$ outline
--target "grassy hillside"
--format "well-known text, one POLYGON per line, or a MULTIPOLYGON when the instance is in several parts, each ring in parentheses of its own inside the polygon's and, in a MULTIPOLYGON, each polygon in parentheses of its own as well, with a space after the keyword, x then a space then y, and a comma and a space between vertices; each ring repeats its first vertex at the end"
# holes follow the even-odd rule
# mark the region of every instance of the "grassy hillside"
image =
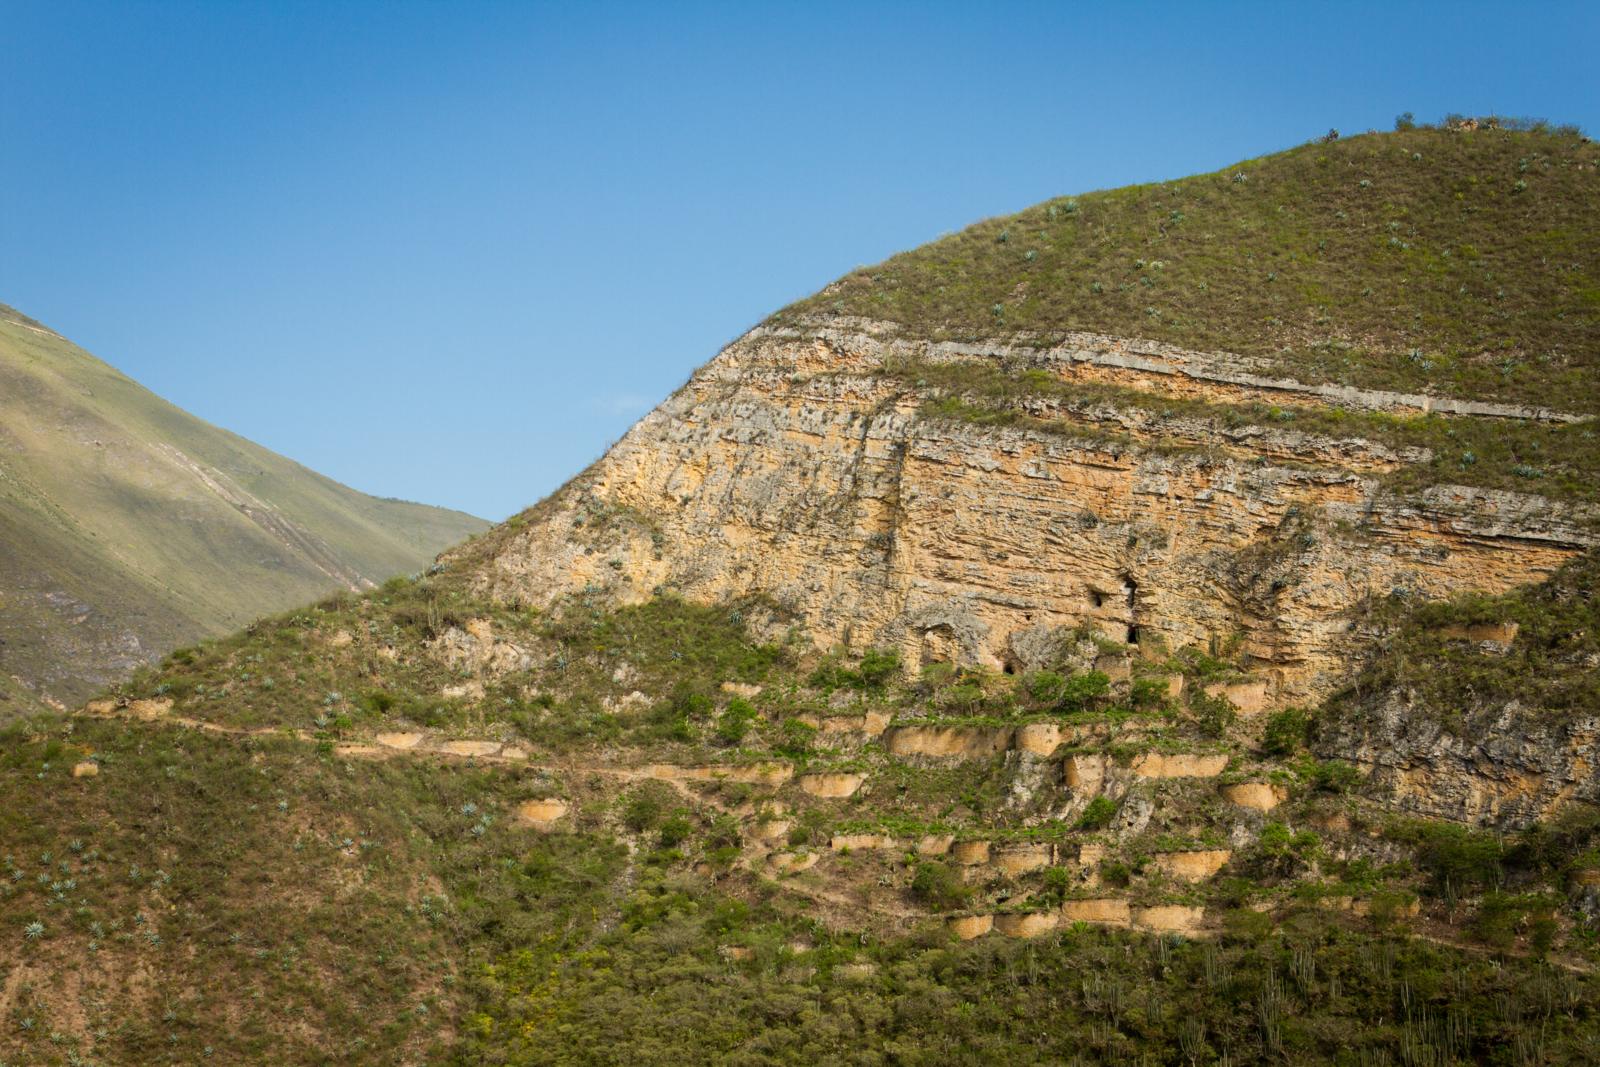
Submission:
POLYGON ((1347 768, 1306 757, 1303 725, 1260 735, 1199 694, 1230 665, 1204 656, 1138 666, 1127 684, 1071 666, 1016 678, 938 668, 907 678, 890 657, 803 656, 783 638, 783 619, 759 602, 696 607, 668 597, 617 611, 580 603, 550 617, 476 600, 449 573, 324 602, 175 656, 129 683, 113 719, 42 717, 0 733, 0 1056, 26 1063, 863 1063, 1095 1062, 1588 1063, 1600 1013, 1589 883, 1600 824, 1591 811, 1516 838, 1393 818, 1363 799, 1347 768), (1069 819, 1045 819, 1015 798, 1042 787, 1016 759, 932 760, 899 757, 813 726, 820 716, 869 714, 956 727, 1045 722, 1102 731, 1088 747, 1125 759, 1143 751, 1232 753, 1225 781, 1275 781, 1287 800, 1265 818, 1222 806, 1211 783, 1175 781, 1104 796, 1069 819), (944 920, 982 910, 1034 912, 1104 896, 1206 909, 1216 920, 1198 936, 1159 936, 1066 922, 1042 937, 956 942, 944 920), (1105 850, 1097 865, 968 878, 908 844, 927 833, 1023 844, 1084 842, 1105 850), (861 773, 869 784, 846 800, 811 797, 790 783, 672 782, 646 766, 742 768, 773 760, 806 772, 861 773), (1189 884, 1159 871, 1162 850, 1227 845, 1235 856, 1215 879, 1189 884), (475 756, 373 744, 385 730, 494 741, 475 756), (842 835, 889 831, 909 843, 897 850, 829 846, 842 835), (531 823, 523 805, 555 799, 567 810, 553 822, 531 823), (760 859, 766 849, 819 861, 797 871, 760 859), (1149 801, 1159 818, 1138 830, 1123 817, 1149 801), (1168 671, 1184 675, 1191 697, 1166 698, 1168 671))
POLYGON ((9 308, 0 307, 0 532, 7 549, 0 559, 0 671, 17 676, 56 700, 73 701, 179 643, 238 627, 253 618, 343 587, 353 588, 421 568, 439 550, 486 526, 462 513, 363 495, 175 408, 51 331, 9 308))
POLYGON ((1571 131, 1419 128, 1312 143, 1204 175, 1055 199, 1010 216, 992 219, 857 272, 779 314, 778 321, 838 313, 893 321, 919 337, 990 338, 1026 333, 1048 340, 1067 331, 1091 331, 1263 357, 1279 372, 1296 378, 1600 411, 1600 147, 1571 131))

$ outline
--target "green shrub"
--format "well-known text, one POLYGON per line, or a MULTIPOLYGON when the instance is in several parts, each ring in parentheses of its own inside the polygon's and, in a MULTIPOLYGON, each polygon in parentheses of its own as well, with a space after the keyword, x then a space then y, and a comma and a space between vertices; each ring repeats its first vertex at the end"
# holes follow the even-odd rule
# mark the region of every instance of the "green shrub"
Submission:
POLYGON ((1525 932, 1538 955, 1545 955, 1552 945, 1557 928, 1553 915, 1554 901, 1540 894, 1510 894, 1491 891, 1482 898, 1472 923, 1472 929, 1475 936, 1492 947, 1503 950, 1511 948, 1520 932, 1525 932))
POLYGON ((1106 885, 1118 888, 1125 888, 1131 883, 1133 872, 1131 867, 1127 863, 1112 859, 1102 860, 1099 869, 1099 874, 1101 879, 1106 885))
POLYGON ((1359 769, 1348 763, 1338 760, 1328 760, 1324 761, 1308 760, 1300 768, 1300 772, 1312 786, 1315 791, 1342 795, 1351 791, 1361 782, 1361 776, 1359 769))
POLYGON ((630 797, 624 809, 623 818, 624 824, 634 832, 642 832, 655 826, 661 815, 661 805, 659 800, 650 790, 641 790, 630 797))
POLYGON ((1098 671, 1091 671, 1084 674, 1073 676, 1062 685, 1056 703, 1056 712, 1073 713, 1089 710, 1103 699, 1110 690, 1110 679, 1105 673, 1098 671))
POLYGON ((1506 849, 1494 835, 1455 824, 1415 820, 1390 828, 1389 836, 1415 845, 1418 863, 1432 875, 1435 889, 1447 895, 1473 887, 1497 887, 1503 883, 1505 874, 1502 863, 1506 849))
POLYGON ((678 684, 667 700, 653 708, 647 718, 649 736, 660 739, 683 742, 693 741, 695 735, 693 721, 707 719, 714 705, 710 697, 685 684, 678 684))
POLYGON ((980 682, 973 680, 966 680, 942 690, 939 695, 939 705, 943 708, 962 711, 970 713, 978 710, 985 702, 986 694, 980 682))
POLYGON ((777 753, 798 759, 810 754, 812 744, 817 732, 817 728, 797 718, 789 718, 780 725, 778 741, 772 746, 777 753))
POLYGON ((1305 711, 1299 708, 1288 708, 1271 714, 1266 721, 1261 749, 1268 755, 1281 757, 1293 754, 1301 749, 1308 741, 1311 721, 1305 711))
POLYGON ((1076 884, 1077 878, 1074 872, 1065 867, 1053 866, 1045 870, 1042 880, 1042 895, 1047 902, 1058 904, 1065 898, 1067 892, 1076 884))
POLYGON ((1209 737, 1222 738, 1237 718, 1237 708, 1225 697, 1198 691, 1191 695, 1189 703, 1191 711, 1200 730, 1209 737))
POLYGON ((948 909, 958 907, 967 900, 971 892, 952 868, 938 861, 924 860, 918 863, 911 882, 911 894, 920 902, 929 907, 937 909, 948 909))
POLYGON ((662 823, 658 837, 659 846, 664 849, 675 849, 691 836, 693 826, 684 814, 675 814, 662 823))
POLYGON ((735 697, 718 719, 715 732, 718 739, 727 744, 734 745, 743 740, 748 733, 751 725, 757 714, 753 706, 743 698, 735 697))
POLYGON ((1281 877, 1295 874, 1309 865, 1321 851, 1320 837, 1312 831, 1293 831, 1282 822, 1270 822, 1263 828, 1257 846, 1257 866, 1267 873, 1281 877))
POLYGON ((1165 678, 1142 678, 1134 681, 1130 688, 1129 700, 1133 707, 1143 710, 1158 708, 1167 702, 1168 684, 1165 678))
POLYGON ((807 685, 829 691, 842 688, 881 691, 900 670, 901 662, 898 651, 891 649, 869 649, 854 670, 840 664, 838 652, 831 654, 807 677, 807 685))
POLYGON ((1103 795, 1098 795, 1091 800, 1077 821, 1076 828, 1083 830, 1099 830, 1108 826, 1116 814, 1117 806, 1111 799, 1103 795))
POLYGON ((901 661, 898 651, 871 649, 864 655, 858 669, 858 673, 862 686, 867 689, 880 690, 900 671, 901 661))
POLYGON ((1524 830, 1505 853, 1506 867, 1543 877, 1558 876, 1570 870, 1595 866, 1600 859, 1594 850, 1600 843, 1600 809, 1581 803, 1573 803, 1558 814, 1553 821, 1536 823, 1524 830))
POLYGON ((1068 677, 1056 672, 1047 670, 1029 674, 1021 681, 1020 690, 1033 701, 1058 713, 1073 713, 1087 710, 1099 703, 1110 690, 1110 678, 1102 672, 1094 671, 1068 677))
POLYGON ((1058 673, 1050 671, 1039 671, 1024 676, 1021 683, 1022 690, 1035 701, 1053 705, 1059 698, 1066 681, 1064 677, 1058 673))

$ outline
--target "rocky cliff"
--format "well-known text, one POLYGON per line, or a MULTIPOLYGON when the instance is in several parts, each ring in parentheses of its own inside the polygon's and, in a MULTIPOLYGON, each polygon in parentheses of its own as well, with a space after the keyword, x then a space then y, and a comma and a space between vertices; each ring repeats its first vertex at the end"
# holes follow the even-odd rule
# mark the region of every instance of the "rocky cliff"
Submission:
POLYGON ((1294 429, 1293 412, 1367 412, 1386 419, 1569 423, 1582 417, 1557 411, 1302 383, 1258 374, 1244 357, 1191 352, 1152 342, 1079 334, 1051 347, 930 342, 880 322, 823 320, 800 327, 759 327, 730 345, 577 480, 470 553, 483 589, 500 598, 545 606, 587 589, 629 604, 668 588, 705 602, 764 592, 801 617, 818 645, 894 646, 912 666, 943 660, 1013 671, 1034 669, 1059 635, 1083 627, 1153 658, 1186 648, 1239 650, 1245 670, 1266 688, 1257 708, 1314 701, 1335 689, 1372 634, 1362 629, 1363 605, 1398 588, 1436 599, 1465 589, 1498 592, 1542 578, 1599 539, 1592 506, 1431 478, 1398 489, 1395 475, 1434 460, 1433 450, 1346 433, 1294 429), (957 406, 969 394, 915 374, 952 365, 995 369, 1023 382, 1012 404, 1023 420, 994 425, 957 406), (1062 403, 1050 391, 1110 384, 1089 404, 1062 403), (1269 399, 1277 421, 1243 421, 1234 414, 1269 399))
POLYGON ((1497 597, 1468 596, 1449 604, 1386 605, 1376 629, 1385 636, 1381 648, 1324 709, 1317 747, 1326 756, 1352 761, 1368 772, 1368 790, 1398 810, 1462 823, 1517 827, 1561 818, 1570 808, 1600 803, 1600 777, 1596 765, 1596 744, 1600 737, 1600 602, 1600 554, 1588 553, 1540 584, 1497 597))

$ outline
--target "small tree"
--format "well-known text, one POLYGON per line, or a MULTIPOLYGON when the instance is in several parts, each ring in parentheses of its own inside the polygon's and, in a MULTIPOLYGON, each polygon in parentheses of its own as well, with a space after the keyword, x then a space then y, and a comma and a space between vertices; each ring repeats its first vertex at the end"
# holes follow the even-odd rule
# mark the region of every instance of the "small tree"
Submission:
POLYGON ((1224 736, 1237 717, 1237 709, 1233 703, 1224 696, 1214 695, 1202 691, 1194 694, 1190 699, 1190 708, 1201 731, 1210 737, 1219 738, 1224 736))
POLYGON ((1297 708, 1289 708, 1272 714, 1267 720, 1263 736, 1262 749, 1268 755, 1281 757, 1291 755, 1303 747, 1309 737, 1310 719, 1304 710, 1297 708))
POLYGON ((1117 806, 1111 799, 1100 794, 1092 799, 1078 819, 1076 827, 1082 830, 1099 830, 1108 826, 1116 814, 1117 806))
POLYGON ((738 744, 747 734, 756 715, 754 707, 743 698, 735 697, 718 719, 715 730, 716 736, 721 742, 731 745, 738 744))

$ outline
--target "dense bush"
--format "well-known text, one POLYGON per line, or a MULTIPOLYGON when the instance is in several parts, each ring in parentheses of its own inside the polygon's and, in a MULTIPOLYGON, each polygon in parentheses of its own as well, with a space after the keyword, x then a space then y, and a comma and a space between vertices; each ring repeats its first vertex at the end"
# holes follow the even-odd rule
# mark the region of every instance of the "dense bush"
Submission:
POLYGON ((1267 718, 1263 732, 1262 751, 1268 756, 1283 757, 1295 754, 1307 743, 1310 729, 1310 719, 1304 710, 1299 708, 1289 708, 1271 714, 1267 718))
POLYGON ((744 739, 757 715, 753 706, 743 698, 734 697, 717 720, 716 733, 719 740, 726 744, 737 744, 744 739))
POLYGON ((912 895, 922 903, 931 908, 943 910, 959 907, 971 894, 970 888, 964 885, 959 875, 949 866, 934 860, 918 861, 910 886, 912 895))
POLYGON ((1083 830, 1098 830, 1109 826, 1117 811, 1117 804, 1105 795, 1097 795, 1088 804, 1076 822, 1076 828, 1083 830))

